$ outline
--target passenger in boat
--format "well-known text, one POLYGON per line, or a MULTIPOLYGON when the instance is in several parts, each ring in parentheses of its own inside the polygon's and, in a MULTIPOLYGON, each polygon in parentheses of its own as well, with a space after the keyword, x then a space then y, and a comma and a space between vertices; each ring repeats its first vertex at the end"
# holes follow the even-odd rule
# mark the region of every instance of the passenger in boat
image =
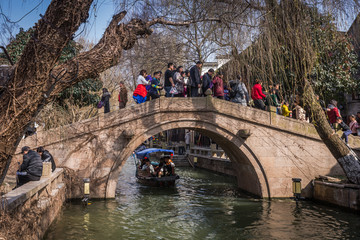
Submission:
POLYGON ((174 175, 175 173, 175 165, 170 158, 171 157, 166 157, 164 158, 165 162, 165 166, 166 172, 165 170, 165 175, 174 175))
POLYGON ((144 163, 145 163, 141 170, 144 172, 147 172, 149 176, 156 176, 156 174, 154 168, 151 163, 149 159, 144 159, 144 163))

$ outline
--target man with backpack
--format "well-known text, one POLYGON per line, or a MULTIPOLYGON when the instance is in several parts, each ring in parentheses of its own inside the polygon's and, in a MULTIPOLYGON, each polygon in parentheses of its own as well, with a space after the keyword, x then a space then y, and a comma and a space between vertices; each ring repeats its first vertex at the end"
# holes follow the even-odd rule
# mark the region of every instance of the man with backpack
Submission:
POLYGON ((203 96, 207 96, 205 94, 206 90, 211 89, 212 81, 212 77, 215 71, 213 70, 215 69, 210 68, 207 73, 206 72, 203 76, 203 80, 202 78, 203 82, 202 85, 203 96))
POLYGON ((247 102, 246 97, 247 90, 245 84, 240 81, 239 82, 235 81, 230 81, 230 98, 232 102, 239 103, 244 106, 247 106, 247 102))

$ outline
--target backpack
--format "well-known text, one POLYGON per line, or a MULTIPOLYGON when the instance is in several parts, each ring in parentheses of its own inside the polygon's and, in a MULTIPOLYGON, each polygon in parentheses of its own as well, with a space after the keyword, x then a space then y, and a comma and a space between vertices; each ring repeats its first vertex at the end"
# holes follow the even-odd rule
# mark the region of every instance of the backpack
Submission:
POLYGON ((97 109, 98 107, 99 109, 103 107, 104 106, 104 102, 103 101, 99 101, 97 105, 97 109))
POLYGON ((175 85, 177 81, 176 80, 176 75, 177 71, 176 70, 172 72, 172 78, 175 85))
MULTIPOLYGON (((146 78, 146 80, 151 82, 152 80, 151 76, 149 74, 146 78)), ((151 85, 152 84, 148 85, 145 86, 147 92, 148 91, 151 89, 151 85)))
POLYGON ((232 99, 236 97, 237 90, 238 88, 238 84, 236 83, 237 84, 233 83, 235 84, 230 84, 231 90, 229 92, 229 97, 232 99))

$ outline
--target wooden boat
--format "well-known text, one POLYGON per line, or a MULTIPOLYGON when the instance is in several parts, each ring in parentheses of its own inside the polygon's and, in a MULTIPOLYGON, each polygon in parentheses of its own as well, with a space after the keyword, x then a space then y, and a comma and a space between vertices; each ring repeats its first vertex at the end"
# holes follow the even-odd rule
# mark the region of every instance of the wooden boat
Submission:
POLYGON ((134 157, 136 168, 136 177, 138 181, 139 182, 145 185, 161 187, 174 186, 176 182, 176 180, 180 178, 177 174, 175 174, 168 176, 157 177, 153 176, 144 176, 139 173, 140 169, 139 168, 141 159, 148 159, 153 158, 150 160, 155 160, 150 163, 154 166, 159 165, 159 163, 160 159, 159 154, 166 156, 172 157, 175 151, 166 149, 149 148, 141 151, 137 152, 134 153, 134 157), (136 154, 136 159, 135 157, 136 154))

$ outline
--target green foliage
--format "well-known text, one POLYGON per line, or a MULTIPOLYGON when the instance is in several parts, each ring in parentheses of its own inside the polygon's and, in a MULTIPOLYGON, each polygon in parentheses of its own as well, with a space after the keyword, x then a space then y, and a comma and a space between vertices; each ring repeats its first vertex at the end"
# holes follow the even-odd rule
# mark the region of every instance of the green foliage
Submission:
POLYGON ((98 101, 99 103, 100 97, 95 93, 98 91, 102 88, 102 83, 100 80, 96 79, 87 79, 77 83, 77 84, 71 87, 66 89, 60 93, 58 97, 58 101, 61 106, 65 106, 66 105, 66 101, 69 101, 71 104, 76 105, 80 107, 97 104, 98 101))
MULTIPOLYGON (((68 88, 61 92, 56 100, 60 105, 65 107, 67 102, 76 105, 80 107, 91 105, 95 105, 101 98, 95 93, 102 89, 102 82, 98 79, 86 79, 68 88)), ((16 63, 19 59, 27 43, 33 34, 34 30, 31 28, 27 31, 25 31, 21 28, 15 39, 7 46, 7 50, 12 60, 16 63)), ((74 41, 72 39, 63 50, 61 55, 58 61, 62 63, 74 57, 79 53, 82 48, 83 47, 74 41)))
POLYGON ((313 30, 313 41, 316 51, 317 58, 316 65, 312 72, 312 80, 315 91, 322 94, 326 100, 335 99, 341 99, 344 93, 352 94, 355 90, 359 90, 360 80, 356 75, 359 67, 359 63, 355 52, 349 38, 344 34, 338 32, 335 25, 331 21, 331 16, 320 16, 317 20, 318 25, 322 23, 321 27, 314 25, 313 30))
POLYGON ((23 28, 20 28, 20 32, 16 35, 15 39, 11 41, 9 45, 6 48, 10 57, 15 64, 19 59, 27 43, 31 37, 34 32, 35 31, 31 28, 25 32, 23 28))

